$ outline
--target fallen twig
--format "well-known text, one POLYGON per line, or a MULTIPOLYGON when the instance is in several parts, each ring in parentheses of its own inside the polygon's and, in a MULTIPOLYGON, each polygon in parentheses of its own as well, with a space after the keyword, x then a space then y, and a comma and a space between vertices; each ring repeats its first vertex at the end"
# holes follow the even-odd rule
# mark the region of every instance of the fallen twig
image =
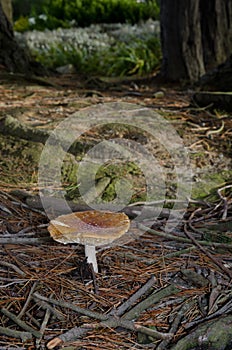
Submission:
POLYGON ((174 285, 175 284, 170 284, 170 285, 158 291, 153 293, 144 300, 139 303, 136 305, 129 311, 122 316, 123 319, 131 320, 137 318, 142 312, 161 300, 162 299, 169 296, 177 293, 181 290, 174 285))
MULTIPOLYGON (((53 339, 49 342, 50 349, 54 348, 56 346, 60 345, 61 343, 73 340, 84 337, 90 330, 91 329, 93 329, 93 324, 91 325, 87 324, 89 325, 83 325, 79 327, 75 327, 73 328, 67 332, 53 339)), ((111 316, 115 316, 119 317, 120 316, 135 302, 151 288, 154 284, 156 280, 153 275, 151 278, 124 303, 116 309, 114 309, 109 313, 106 315, 111 316)), ((97 324, 97 327, 99 327, 99 324, 97 324)))
POLYGON ((221 192, 226 189, 231 188, 232 188, 232 185, 229 185, 225 186, 217 190, 217 192, 222 201, 223 201, 224 205, 223 215, 222 216, 222 220, 225 220, 227 218, 228 208, 228 201, 226 197, 222 195, 222 193, 221 192))
POLYGON ((33 295, 33 298, 37 304, 39 304, 43 309, 48 310, 59 320, 64 321, 64 317, 57 309, 53 307, 48 303, 37 298, 35 297, 37 296, 33 295))
POLYGON ((20 312, 17 316, 18 319, 22 318, 23 315, 27 308, 30 301, 32 297, 32 293, 33 294, 38 283, 38 281, 35 281, 31 289, 30 290, 30 291, 25 303, 20 312))
MULTIPOLYGON (((192 244, 193 243, 191 239, 170 234, 165 232, 157 231, 148 227, 144 226, 143 224, 139 224, 138 227, 149 233, 171 240, 192 244)), ((208 246, 213 248, 219 248, 232 249, 232 244, 226 243, 227 244, 222 243, 205 241, 199 240, 201 241, 196 241, 201 245, 208 246)))
POLYGON ((195 239, 192 235, 187 229, 187 225, 185 223, 184 227, 184 231, 186 235, 201 251, 207 256, 223 271, 232 279, 232 272, 218 260, 209 252, 203 247, 202 246, 200 242, 195 239))
MULTIPOLYGON (((128 319, 118 318, 112 316, 106 315, 97 312, 89 311, 91 310, 81 308, 71 303, 44 297, 37 292, 33 294, 38 298, 45 301, 58 305, 62 307, 68 308, 74 311, 87 316, 93 318, 100 320, 99 327, 108 327, 113 328, 122 327, 129 330, 143 333, 151 336, 156 339, 167 339, 172 338, 173 334, 167 333, 162 333, 148 328, 143 326, 138 325, 128 319)), ((80 329, 81 328, 77 327, 72 329, 64 334, 53 340, 47 344, 48 349, 53 349, 57 344, 57 340, 62 342, 71 340, 76 339, 76 331, 79 337, 80 335, 80 329)))
MULTIPOLYGON (((191 309, 191 307, 197 302, 194 300, 193 299, 190 303, 186 302, 184 303, 180 309, 175 317, 173 322, 171 326, 169 332, 175 334, 178 329, 180 323, 186 312, 191 309)), ((168 345, 170 342, 170 340, 168 339, 164 339, 158 346, 156 349, 157 350, 166 350, 168 345)))
POLYGON ((47 242, 51 242, 53 240, 49 237, 41 237, 35 238, 25 237, 27 238, 21 237, 1 237, 0 240, 0 244, 5 244, 3 245, 10 244, 19 244, 21 245, 28 244, 32 245, 39 244, 47 242))
POLYGON ((232 300, 230 300, 218 310, 203 318, 199 319, 193 321, 188 323, 184 326, 186 330, 196 326, 203 322, 211 320, 217 318, 215 317, 225 316, 226 314, 230 314, 232 310, 232 300))
POLYGON ((23 329, 32 334, 37 338, 39 338, 41 337, 41 333, 25 323, 25 322, 19 319, 18 318, 18 317, 6 309, 5 308, 1 308, 1 313, 2 313, 9 318, 23 329))
POLYGON ((131 297, 127 300, 115 310, 114 309, 107 315, 113 315, 120 316, 124 314, 126 310, 130 307, 142 296, 153 286, 156 281, 156 279, 153 275, 146 283, 133 294, 132 293, 131 297))
POLYGON ((5 261, 0 261, 0 265, 11 268, 12 269, 17 273, 24 277, 25 275, 26 277, 26 273, 20 269, 20 268, 13 264, 5 261))
POLYGON ((48 322, 51 314, 51 312, 48 308, 45 313, 44 319, 41 325, 40 329, 41 337, 37 339, 36 340, 36 346, 38 347, 41 341, 46 328, 48 322))
MULTIPOLYGON (((24 342, 28 340, 32 339, 32 334, 29 332, 23 332, 11 329, 4 327, 0 327, 0 334, 1 334, 14 338, 19 338, 24 342)), ((7 348, 8 350, 8 347, 7 348)))
POLYGON ((101 327, 114 328, 121 327, 135 332, 139 332, 145 334, 154 338, 155 339, 172 339, 173 335, 172 333, 162 333, 152 329, 134 323, 134 322, 117 318, 110 317, 105 321, 103 321, 97 324, 93 324, 83 325, 83 327, 74 327, 69 331, 55 338, 48 342, 47 347, 48 349, 52 349, 57 346, 65 342, 69 342, 75 340, 80 337, 82 337, 89 331, 94 329, 98 329, 101 327))

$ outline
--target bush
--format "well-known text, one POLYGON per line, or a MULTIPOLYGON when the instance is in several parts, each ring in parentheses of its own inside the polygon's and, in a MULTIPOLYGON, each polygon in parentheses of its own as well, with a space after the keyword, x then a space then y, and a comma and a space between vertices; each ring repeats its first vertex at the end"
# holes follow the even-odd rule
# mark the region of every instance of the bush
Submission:
POLYGON ((92 25, 86 28, 80 28, 49 30, 44 32, 38 31, 30 31, 22 34, 16 33, 19 43, 25 42, 34 58, 46 66, 53 69, 71 64, 75 67, 77 71, 85 74, 105 76, 115 76, 140 75, 149 74, 159 67, 161 59, 161 50, 159 37, 160 31, 160 26, 158 21, 147 20, 146 22, 134 25, 124 24, 116 24, 92 25))
POLYGON ((31 17, 35 18, 35 24, 30 25, 30 29, 35 29, 42 30, 46 28, 53 29, 60 27, 65 27, 70 26, 70 22, 75 22, 77 26, 84 27, 98 23, 129 23, 134 24, 140 21, 144 21, 150 18, 155 19, 159 18, 159 7, 156 0, 140 2, 136 0, 56 0, 44 0, 40 1, 36 0, 27 0, 27 8, 23 7, 21 0, 14 0, 13 3, 19 14, 20 12, 20 2, 24 17, 31 17), (46 20, 41 21, 41 15, 46 15, 46 20))
POLYGON ((70 44, 65 46, 61 44, 52 46, 48 50, 35 54, 37 60, 49 68, 54 68, 72 63, 76 70, 84 74, 107 76, 117 76, 142 75, 150 73, 155 69, 158 68, 161 60, 161 51, 159 39, 155 38, 147 41, 135 40, 130 44, 119 42, 115 43, 112 47, 98 49, 100 50, 93 51, 86 46, 79 49, 70 44))
POLYGON ((14 30, 20 32, 24 32, 29 30, 30 28, 30 24, 28 18, 23 16, 20 16, 18 20, 14 23, 14 30))
MULTIPOLYGON (((153 49, 149 48, 148 43, 144 41, 138 40, 134 40, 130 45, 122 42, 118 43, 109 50, 101 53, 101 57, 99 60, 97 73, 102 75, 105 72, 107 76, 120 76, 139 75, 139 76, 150 73, 159 66, 161 57, 161 53, 159 41, 158 39, 154 38, 153 49)), ((151 38, 149 41, 151 45, 151 38)), ((94 60, 94 56, 92 59, 94 60)))

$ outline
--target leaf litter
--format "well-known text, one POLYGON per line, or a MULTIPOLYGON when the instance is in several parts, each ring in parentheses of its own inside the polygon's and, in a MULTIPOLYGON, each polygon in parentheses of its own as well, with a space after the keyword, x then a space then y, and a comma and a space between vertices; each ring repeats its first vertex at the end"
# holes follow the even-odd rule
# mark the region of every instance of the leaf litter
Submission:
MULTIPOLYGON (((77 349, 142 349, 146 348, 161 349, 170 348, 197 326, 231 313, 231 254, 232 244, 231 227, 232 207, 230 182, 216 190, 207 198, 191 201, 182 221, 172 233, 167 234, 164 229, 167 217, 161 215, 143 235, 126 245, 101 250, 97 253, 101 272, 95 276, 84 259, 83 246, 64 246, 51 240, 47 231, 48 220, 42 209, 29 206, 23 197, 9 192, 10 188, 24 188, 36 191, 36 182, 21 185, 17 182, 9 185, 1 176, 0 209, 1 230, 0 235, 1 248, 0 277, 1 310, 0 343, 1 349, 18 348, 39 349, 59 347, 77 349)), ((95 82, 88 82, 84 88, 68 77, 60 82, 61 89, 29 85, 6 84, 1 86, 1 112, 16 115, 18 119, 35 127, 52 127, 63 118, 83 107, 101 102, 120 100, 139 103, 155 107, 161 112, 165 112, 173 123, 183 129, 188 145, 194 149, 200 146, 207 150, 205 162, 210 162, 214 157, 215 148, 219 141, 222 152, 226 151, 223 144, 231 132, 230 119, 223 116, 226 125, 223 131, 210 138, 204 134, 214 128, 220 128, 221 121, 212 117, 208 111, 194 111, 189 109, 189 96, 171 87, 166 88, 165 100, 152 98, 155 87, 140 87, 139 92, 141 97, 131 95, 131 82, 112 84, 112 91, 106 91, 104 82, 101 89, 97 89, 95 82), (194 131, 191 139, 187 132, 190 126, 194 131)), ((149 222, 143 222, 144 226, 149 226, 149 222)), ((7 168, 3 171, 7 177, 7 168)))

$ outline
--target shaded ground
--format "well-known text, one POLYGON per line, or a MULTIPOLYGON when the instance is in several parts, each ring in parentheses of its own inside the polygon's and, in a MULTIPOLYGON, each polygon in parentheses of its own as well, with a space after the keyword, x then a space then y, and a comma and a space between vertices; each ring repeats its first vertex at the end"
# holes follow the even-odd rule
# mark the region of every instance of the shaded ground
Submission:
MULTIPOLYGON (((81 79, 77 76, 68 76, 61 78, 53 78, 53 82, 57 87, 45 87, 26 82, 15 81, 9 82, 9 78, 0 78, 1 83, 0 90, 0 112, 2 116, 11 115, 27 125, 40 129, 53 129, 60 121, 85 107, 101 103, 119 101, 141 104, 156 110, 172 124, 179 134, 188 150, 194 177, 192 197, 197 198, 209 193, 211 188, 222 184, 231 177, 231 134, 232 122, 228 113, 221 113, 210 112, 206 109, 197 109, 196 106, 190 107, 191 92, 182 91, 173 87, 162 87, 158 85, 152 85, 147 81, 135 82, 131 81, 105 83, 97 79, 93 79, 88 81, 81 79), (159 98, 159 91, 163 92, 159 98)), ((2 157, 0 161, 1 171, 0 183, 2 187, 14 186, 22 188, 36 187, 36 173, 42 145, 23 141, 19 143, 17 139, 1 135, 2 157)), ((163 152, 157 152, 156 145, 152 145, 153 139, 148 139, 146 146, 162 164, 167 162, 168 155, 163 152)), ((97 130, 94 134, 86 135, 88 139, 102 140, 102 130, 97 130)), ((119 135, 117 130, 113 136, 118 137, 129 136, 124 134, 119 135)), ((70 180, 67 175, 66 181, 70 180)))
MULTIPOLYGON (((76 349, 169 349, 194 349, 203 346, 219 349, 218 340, 211 335, 215 324, 220 332, 220 349, 225 349, 232 341, 229 315, 231 311, 231 219, 232 215, 231 200, 231 138, 232 128, 231 117, 225 113, 190 107, 191 92, 187 92, 172 86, 161 87, 148 81, 106 82, 94 79, 87 81, 75 76, 69 76, 52 79, 53 86, 42 86, 35 83, 18 81, 2 74, 0 78, 0 107, 3 118, 7 114, 34 128, 51 129, 64 118, 85 107, 98 103, 119 101, 137 103, 153 108, 167 118, 179 133, 189 151, 193 173, 194 187, 191 198, 198 198, 210 193, 214 187, 219 187, 208 198, 201 202, 192 203, 174 232, 170 236, 163 230, 169 213, 164 210, 152 225, 153 231, 149 230, 137 239, 125 245, 102 250, 97 254, 101 272, 95 277, 84 263, 83 247, 66 246, 50 241, 46 227, 48 220, 41 207, 36 209, 24 198, 8 193, 13 189, 27 189, 32 195, 38 190, 37 179, 37 170, 42 144, 19 140, 4 134, 0 136, 1 149, 0 208, 1 228, 0 241, 2 245, 0 266, 1 274, 1 349, 12 347, 18 349, 45 349, 48 342, 55 338, 64 342, 63 348, 76 349), (194 327, 201 327, 201 338, 194 327), (139 292, 134 300, 129 299, 135 292, 139 292), (227 329, 228 339, 224 336, 223 329, 227 329), (90 316, 89 311, 97 312, 90 316), (223 314, 224 324, 220 323, 223 314), (183 340, 181 346, 176 342, 183 340), (164 93, 157 95, 158 90, 164 93), (125 307, 122 313, 121 304, 125 307), (109 319, 112 315, 118 318, 109 319), (146 288, 141 290, 144 283, 146 288)), ((162 166, 169 169, 172 165, 169 155, 152 140, 145 138, 144 145, 154 153, 162 166)), ((138 190, 132 201, 143 200, 145 191, 143 182, 138 180, 138 190)), ((85 135, 86 140, 102 140, 102 134, 99 129, 85 135)), ((126 136, 135 137, 132 131, 114 130, 114 135, 122 137, 126 136)), ((70 173, 66 172, 66 185, 71 187, 70 173)), ((133 179, 140 178, 140 173, 131 173, 133 179)), ((173 196, 170 177, 169 196, 173 196)), ((112 171, 106 175, 113 178, 112 171)), ((143 224, 149 227, 149 220, 143 224)), ((54 343, 50 344, 50 348, 54 348, 54 343)))

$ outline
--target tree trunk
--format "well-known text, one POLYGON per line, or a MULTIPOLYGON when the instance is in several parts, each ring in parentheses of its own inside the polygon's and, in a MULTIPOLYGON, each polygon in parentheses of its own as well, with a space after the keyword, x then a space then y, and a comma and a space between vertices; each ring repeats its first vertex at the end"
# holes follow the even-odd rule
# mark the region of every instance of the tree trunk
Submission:
POLYGON ((8 70, 12 72, 16 72, 20 73, 29 74, 46 75, 46 70, 38 63, 31 60, 29 53, 24 50, 24 49, 20 47, 17 41, 14 36, 13 28, 11 24, 8 20, 2 8, 1 1, 0 4, 0 65, 3 65, 8 70))
POLYGON ((199 4, 200 0, 163 0, 161 3, 161 37, 163 56, 163 61, 161 71, 161 75, 168 79, 174 81, 184 79, 192 81, 196 80, 205 73, 203 58, 203 54, 200 25, 199 4))
POLYGON ((197 86, 200 87, 205 90, 216 91, 214 90, 226 92, 227 91, 231 92, 232 90, 232 54, 224 63, 220 65, 216 68, 212 70, 208 73, 201 77, 201 79, 197 82, 197 86))
POLYGON ((202 0, 200 2, 201 24, 202 35, 204 54, 204 63, 207 71, 212 69, 226 61, 231 54, 232 48, 232 0, 210 0, 206 1, 202 0))
POLYGON ((227 0, 161 0, 161 38, 163 54, 163 61, 161 69, 161 75, 168 80, 176 81, 183 80, 194 82, 198 80, 206 72, 224 62, 230 56, 232 49, 232 0, 227 0))
POLYGON ((0 2, 2 6, 2 8, 8 20, 11 24, 13 23, 13 19, 12 4, 11 0, 0 0, 0 2))

